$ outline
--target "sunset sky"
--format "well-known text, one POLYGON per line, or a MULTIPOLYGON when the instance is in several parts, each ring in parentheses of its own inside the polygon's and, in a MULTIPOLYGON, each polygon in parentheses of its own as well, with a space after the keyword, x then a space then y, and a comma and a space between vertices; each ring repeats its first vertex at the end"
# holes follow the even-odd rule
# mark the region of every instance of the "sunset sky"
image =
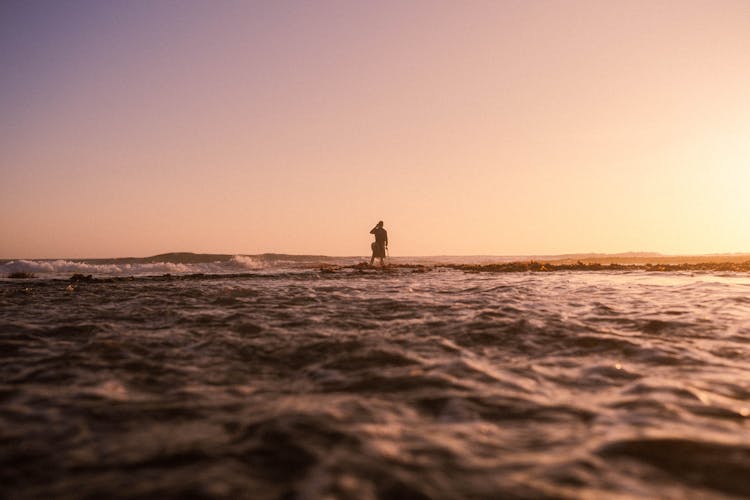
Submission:
POLYGON ((750 252, 750 1, 312 1, 8 1, 0 5, 0 258, 145 256, 169 251, 367 255, 372 225, 382 218, 390 235, 392 255, 500 255, 643 251, 670 253, 750 252))

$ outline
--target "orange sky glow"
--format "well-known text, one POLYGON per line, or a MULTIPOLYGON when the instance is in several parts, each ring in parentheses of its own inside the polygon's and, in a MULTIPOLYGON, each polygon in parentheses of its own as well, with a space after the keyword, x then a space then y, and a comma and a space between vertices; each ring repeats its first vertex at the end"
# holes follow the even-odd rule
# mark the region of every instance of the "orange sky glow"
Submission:
POLYGON ((297 2, 9 2, 0 7, 0 117, 0 258, 102 257, 143 256, 170 251, 368 255, 370 229, 380 218, 386 222, 393 255, 507 255, 591 252, 657 251, 672 254, 750 252, 750 2, 744 1, 655 1, 297 2))

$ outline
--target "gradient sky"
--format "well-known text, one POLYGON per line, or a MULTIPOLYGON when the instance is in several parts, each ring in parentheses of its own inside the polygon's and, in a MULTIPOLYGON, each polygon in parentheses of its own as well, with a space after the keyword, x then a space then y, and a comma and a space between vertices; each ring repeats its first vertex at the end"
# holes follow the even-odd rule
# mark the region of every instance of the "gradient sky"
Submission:
POLYGON ((169 251, 367 255, 371 226, 385 219, 393 255, 513 254, 644 251, 671 253, 750 252, 750 3, 746 1, 318 1, 314 2, 166 1, 2 1, 0 11, 0 258, 145 256, 169 251))

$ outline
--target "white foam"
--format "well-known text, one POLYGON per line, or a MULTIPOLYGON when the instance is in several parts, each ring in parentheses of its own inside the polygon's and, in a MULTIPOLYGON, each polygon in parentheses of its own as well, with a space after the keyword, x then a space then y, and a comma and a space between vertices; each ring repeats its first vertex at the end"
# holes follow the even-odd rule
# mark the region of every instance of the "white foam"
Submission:
POLYGON ((256 270, 260 269, 264 269, 268 267, 266 264, 254 258, 249 256, 239 255, 234 255, 230 261, 230 263, 242 269, 256 270))
POLYGON ((60 259, 52 261, 19 260, 11 261, 0 266, 0 274, 8 274, 16 272, 22 272, 40 274, 81 273, 86 274, 109 275, 123 275, 167 273, 178 273, 201 272, 192 269, 192 265, 188 264, 161 262, 128 264, 130 263, 94 264, 85 262, 65 260, 60 259))
POLYGON ((0 278, 13 273, 30 273, 40 276, 68 275, 72 273, 90 274, 97 276, 128 276, 170 274, 185 274, 202 273, 211 274, 234 273, 266 269, 267 265, 257 259, 246 256, 237 255, 228 261, 220 261, 205 263, 181 263, 163 262, 141 263, 96 263, 81 261, 60 259, 56 260, 29 260, 21 259, 8 262, 0 265, 0 278))

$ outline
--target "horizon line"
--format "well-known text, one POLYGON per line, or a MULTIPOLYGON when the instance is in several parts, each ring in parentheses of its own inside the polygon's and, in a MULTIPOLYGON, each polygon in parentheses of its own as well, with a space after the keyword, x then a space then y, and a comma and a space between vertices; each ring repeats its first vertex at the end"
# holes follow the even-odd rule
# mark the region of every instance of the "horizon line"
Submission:
MULTIPOLYGON (((750 255, 750 251, 695 253, 664 253, 656 251, 644 251, 602 252, 592 251, 556 253, 529 253, 507 254, 443 254, 421 255, 398 255, 389 257, 406 258, 454 258, 458 257, 467 258, 472 257, 491 258, 572 258, 577 256, 616 257, 661 257, 666 258, 689 257, 704 257, 737 256, 750 255)), ((45 261, 54 260, 107 260, 130 259, 146 259, 179 255, 209 256, 226 257, 238 256, 253 257, 275 255, 297 257, 344 258, 355 258, 366 257, 368 254, 352 255, 336 255, 305 253, 266 252, 256 253, 247 253, 231 252, 227 253, 209 252, 174 251, 141 256, 91 257, 0 257, 0 261, 31 260, 41 260, 45 261)))

